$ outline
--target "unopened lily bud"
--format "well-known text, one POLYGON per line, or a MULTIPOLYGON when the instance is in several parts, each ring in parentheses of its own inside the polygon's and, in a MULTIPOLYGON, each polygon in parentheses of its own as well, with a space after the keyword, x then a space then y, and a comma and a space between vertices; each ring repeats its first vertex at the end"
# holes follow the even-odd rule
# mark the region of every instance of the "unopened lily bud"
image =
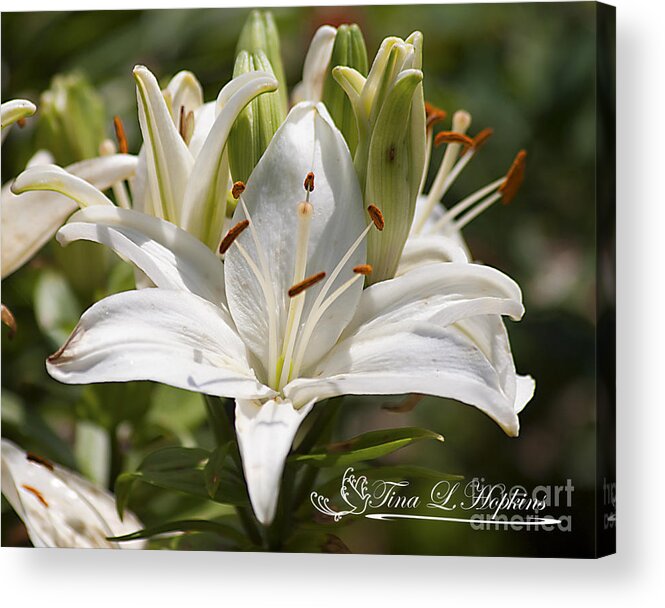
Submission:
MULTIPOLYGON (((228 142, 229 164, 233 180, 246 182, 279 127, 286 117, 279 96, 279 88, 276 92, 262 94, 250 102, 237 118, 231 131, 228 142)), ((234 71, 234 78, 248 72, 259 71, 274 74, 272 66, 266 54, 259 50, 253 53, 242 51, 237 55, 234 71)))
POLYGON ((332 54, 323 88, 322 100, 329 111, 336 125, 344 136, 352 155, 354 154, 358 143, 358 127, 353 108, 350 101, 342 88, 333 78, 332 69, 338 66, 347 66, 356 70, 359 74, 366 76, 368 69, 368 60, 365 42, 360 28, 355 24, 342 25, 337 29, 332 54))
POLYGON ((268 11, 253 10, 248 17, 241 32, 236 49, 236 56, 244 50, 251 54, 261 51, 266 55, 279 85, 276 97, 279 101, 281 113, 285 118, 288 108, 287 85, 281 55, 279 34, 272 13, 268 11))
POLYGON ((346 93, 353 107, 358 125, 358 144, 354 157, 354 163, 363 191, 365 204, 379 204, 385 218, 385 228, 381 231, 372 231, 368 236, 367 262, 374 268, 372 274, 367 277, 368 284, 393 278, 412 223, 426 159, 426 120, 422 81, 422 34, 416 32, 404 41, 394 36, 383 41, 366 79, 357 70, 346 67, 333 68, 333 76, 346 93))
POLYGON ((100 143, 104 140, 106 133, 106 120, 103 99, 81 74, 56 75, 51 82, 51 88, 41 94, 36 134, 38 147, 48 149, 59 164, 67 164, 97 156, 100 143))

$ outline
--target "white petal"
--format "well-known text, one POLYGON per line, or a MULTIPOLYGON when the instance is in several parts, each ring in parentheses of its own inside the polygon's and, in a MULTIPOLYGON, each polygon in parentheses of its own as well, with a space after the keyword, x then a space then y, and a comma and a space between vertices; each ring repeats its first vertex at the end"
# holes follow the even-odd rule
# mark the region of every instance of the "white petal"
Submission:
POLYGON ((125 154, 116 154, 108 156, 104 156, 81 161, 65 167, 66 171, 90 183, 100 190, 105 190, 111 187, 115 183, 130 179, 135 175, 138 163, 138 157, 133 155, 125 154))
POLYGON ((189 143, 189 149, 192 155, 195 159, 199 154, 211 130, 216 118, 216 102, 209 102, 204 104, 195 111, 194 116, 194 131, 189 143))
POLYGON ((191 72, 186 70, 181 70, 171 79, 164 92, 165 96, 168 100, 170 106, 171 116, 176 127, 179 127, 179 123, 181 111, 185 117, 191 112, 195 112, 203 103, 203 91, 201 85, 195 75, 191 72))
MULTIPOLYGON (((271 284, 276 302, 278 335, 281 339, 285 330, 289 300, 287 292, 293 283, 298 225, 297 206, 304 198, 303 180, 310 170, 315 174, 315 187, 310 200, 314 209, 311 223, 305 277, 323 271, 328 278, 367 224, 360 190, 348 147, 323 105, 303 103, 293 108, 249 178, 243 198, 251 217, 250 229, 245 230, 238 239, 260 269, 262 261, 251 230, 254 229, 268 270, 263 274, 271 284)), ((232 245, 225 257, 226 290, 231 312, 243 338, 260 360, 268 361, 268 312, 263 291, 237 247, 232 245)), ((307 361, 319 359, 335 342, 352 316, 362 289, 362 281, 356 281, 324 314, 311 338, 307 361)), ((365 262, 366 249, 364 241, 350 257, 328 291, 329 295, 353 276, 352 267, 365 262)), ((326 283, 327 279, 306 291, 302 323, 307 319, 316 296, 326 283)), ((245 218, 243 206, 239 203, 233 218, 234 223, 245 218)))
MULTIPOLYGON (((19 195, 12 194, 9 183, 2 188, 0 218, 2 223, 1 258, 3 278, 15 271, 35 255, 65 221, 79 207, 72 200, 60 194, 45 191, 37 192, 29 192, 19 195)), ((129 178, 135 171, 136 157, 128 155, 114 155, 87 160, 68 166, 67 171, 89 182, 98 189, 108 188, 112 183, 129 178)), ((39 152, 29 162, 28 167, 35 167, 54 162, 50 154, 39 152)))
POLYGON ((523 376, 517 375, 515 406, 515 412, 519 414, 531 400, 535 391, 535 380, 530 376, 523 376))
MULTIPOLYGON (((424 224, 421 233, 416 238, 422 237, 433 238, 438 236, 443 237, 449 242, 463 250, 468 260, 472 259, 469 249, 461 232, 454 227, 454 222, 449 222, 443 226, 434 229, 436 224, 443 216, 447 210, 442 204, 436 204, 429 215, 424 224)), ((419 225, 421 215, 425 212, 427 205, 427 196, 422 195, 417 198, 415 211, 414 215, 413 226, 419 225)), ((412 233, 411 238, 415 238, 412 233)))
POLYGON ((196 238, 169 222, 136 211, 104 206, 95 206, 78 211, 58 233, 57 238, 63 247, 75 240, 86 240, 101 243, 111 248, 122 257, 136 264, 157 287, 191 292, 219 306, 226 307, 224 290, 223 263, 196 238))
POLYGON ((56 192, 65 196, 76 202, 78 206, 83 207, 95 205, 108 205, 113 206, 112 202, 97 188, 85 180, 70 173, 57 165, 39 165, 28 168, 16 178, 11 186, 12 192, 17 195, 25 192, 36 191, 45 191, 56 192))
POLYGON ((140 126, 145 144, 149 186, 151 199, 156 203, 156 211, 160 217, 179 224, 181 208, 187 183, 194 161, 184 141, 177 130, 156 79, 148 69, 142 66, 135 66, 134 73, 137 85, 137 94, 140 126))
POLYGON ((259 383, 250 368, 245 347, 233 328, 228 324, 221 309, 192 294, 162 289, 144 289, 116 294, 100 301, 85 312, 65 345, 48 359, 47 368, 52 377, 64 383, 72 384, 150 380, 193 391, 221 396, 253 399, 270 397, 275 393, 259 383))
POLYGON ((284 395, 298 405, 315 397, 321 399, 344 394, 394 394, 419 393, 451 398, 473 405, 490 416, 510 435, 517 435, 519 425, 514 406, 514 381, 512 387, 512 395, 506 393, 506 377, 505 358, 496 353, 498 346, 493 343, 489 352, 485 350, 488 345, 476 343, 459 324, 443 328, 427 323, 402 322, 365 332, 341 342, 317 367, 311 378, 296 379, 284 388, 284 395))
POLYGON ((0 107, 1 137, 0 142, 4 140, 9 131, 9 127, 22 118, 30 116, 36 112, 36 106, 30 101, 23 99, 15 99, 3 103, 0 107))
POLYGON ((140 530, 143 526, 133 513, 126 510, 122 522, 116 512, 114 497, 104 489, 94 485, 80 475, 54 464, 41 464, 28 458, 27 454, 10 441, 2 439, 2 492, 26 526, 31 542, 37 547, 98 548, 143 548, 146 541, 134 541, 123 543, 115 543, 105 539, 110 536, 119 536, 140 530))
POLYGON ((419 267, 401 276, 372 285, 363 291, 356 314, 343 333, 343 338, 389 324, 404 321, 424 321, 444 327, 464 318, 480 315, 508 315, 518 320, 524 312, 519 286, 511 279, 499 271, 487 266, 463 263, 440 263, 419 267))
POLYGON ((270 400, 261 405, 258 401, 236 400, 235 424, 245 477, 252 506, 257 519, 264 525, 270 524, 274 517, 279 495, 280 485, 285 462, 298 428, 313 406, 315 399, 296 410, 290 401, 270 400))
POLYGON ((406 273, 416 268, 430 264, 445 262, 455 262, 462 263, 470 261, 467 256, 464 250, 460 247, 451 239, 440 236, 413 236, 407 239, 401 256, 396 274, 398 276, 406 273))
POLYGON ((294 103, 305 101, 317 102, 321 101, 324 83, 327 75, 332 54, 337 31, 333 26, 325 25, 318 28, 310 44, 304 63, 302 81, 297 86, 293 93, 294 103))
POLYGON ((251 72, 240 76, 227 85, 233 92, 228 98, 210 131, 193 167, 185 195, 182 211, 182 226, 215 251, 221 240, 230 178, 227 161, 224 154, 229 133, 238 115, 251 100, 262 93, 276 90, 278 82, 272 75, 264 72, 251 72))

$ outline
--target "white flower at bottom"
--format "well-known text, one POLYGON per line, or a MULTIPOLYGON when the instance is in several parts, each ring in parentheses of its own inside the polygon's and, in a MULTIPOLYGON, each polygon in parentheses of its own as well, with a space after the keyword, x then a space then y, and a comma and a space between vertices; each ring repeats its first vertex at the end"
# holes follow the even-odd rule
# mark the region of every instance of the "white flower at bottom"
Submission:
POLYGON ((423 393, 453 398, 475 406, 491 416, 511 436, 520 429, 515 409, 517 387, 503 333, 487 333, 477 319, 502 314, 518 320, 523 313, 519 286, 499 271, 480 265, 445 263, 416 269, 363 290, 364 275, 372 270, 365 262, 368 231, 382 228, 381 212, 373 206, 365 213, 355 170, 346 143, 322 104, 302 103, 293 108, 252 173, 236 208, 231 229, 222 242, 223 262, 195 238, 166 221, 106 205, 90 206, 75 214, 57 237, 64 243, 81 238, 106 244, 142 269, 158 288, 125 292, 104 299, 85 312, 68 341, 46 363, 50 375, 65 383, 152 380, 199 392, 236 399, 236 426, 251 503, 258 519, 268 525, 274 517, 283 466, 298 427, 315 402, 338 395, 423 393))
POLYGON ((119 536, 140 530, 143 526, 133 513, 126 510, 122 522, 117 514, 113 495, 73 472, 24 451, 8 440, 1 439, 2 492, 25 525, 30 539, 35 547, 98 548, 128 548, 139 549, 144 547, 145 541, 140 540, 120 543, 108 541, 107 537, 119 536))

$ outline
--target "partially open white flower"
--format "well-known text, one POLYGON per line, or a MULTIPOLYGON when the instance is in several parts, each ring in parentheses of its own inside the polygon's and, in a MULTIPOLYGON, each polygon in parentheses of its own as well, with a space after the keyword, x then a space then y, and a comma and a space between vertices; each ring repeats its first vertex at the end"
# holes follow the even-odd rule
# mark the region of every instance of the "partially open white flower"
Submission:
POLYGON ((137 265, 159 288, 121 293, 102 300, 86 312, 65 345, 46 364, 52 377, 66 383, 152 380, 200 392, 236 399, 236 425, 251 501, 258 519, 266 525, 273 519, 284 461, 300 424, 316 401, 343 394, 397 394, 415 392, 454 398, 477 407, 496 420, 509 435, 516 435, 519 427, 515 406, 517 386, 504 332, 491 332, 478 320, 489 315, 507 315, 518 320, 523 312, 520 289, 512 280, 492 268, 464 263, 435 264, 362 289, 365 276, 371 269, 366 262, 366 238, 370 231, 384 228, 381 213, 376 207, 364 210, 359 185, 347 145, 322 104, 301 103, 292 110, 251 175, 234 214, 233 225, 221 245, 224 263, 198 240, 169 222, 107 205, 88 205, 78 190, 70 193, 84 206, 57 235, 62 243, 82 238, 104 243, 137 265))
POLYGON ((98 548, 128 548, 139 549, 145 547, 145 541, 139 540, 120 543, 110 541, 106 538, 119 536, 140 530, 143 526, 133 513, 126 510, 122 522, 117 514, 113 495, 77 474, 58 465, 24 451, 8 440, 1 439, 2 492, 25 525, 30 539, 35 547, 98 548))

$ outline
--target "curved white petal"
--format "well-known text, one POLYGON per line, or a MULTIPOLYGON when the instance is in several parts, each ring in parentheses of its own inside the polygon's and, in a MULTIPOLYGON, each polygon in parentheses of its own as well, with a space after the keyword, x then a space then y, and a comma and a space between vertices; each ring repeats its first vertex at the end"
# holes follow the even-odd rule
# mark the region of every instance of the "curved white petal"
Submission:
POLYGON ((317 102, 321 101, 324 84, 331 59, 337 31, 333 26, 325 25, 318 28, 310 44, 304 63, 302 81, 294 88, 293 97, 294 103, 305 101, 317 102))
POLYGON ((443 327, 454 323, 461 319, 481 315, 508 315, 518 320, 524 312, 519 286, 511 279, 499 271, 487 266, 464 263, 440 263, 416 268, 401 276, 372 285, 363 291, 356 313, 344 332, 342 338, 390 324, 405 321, 425 321, 443 327))
POLYGON ((194 131, 189 143, 189 148, 190 152, 195 159, 199 154, 211 130, 216 118, 216 102, 208 102, 199 107, 194 113, 194 131))
MULTIPOLYGON (((454 222, 449 222, 443 226, 437 226, 438 221, 441 219, 447 210, 442 204, 436 204, 427 218, 419 235, 411 235, 410 239, 427 237, 429 238, 444 237, 449 242, 463 250, 468 260, 472 260, 472 256, 461 231, 454 227, 454 222)), ((419 195, 416 201, 416 207, 412 226, 416 226, 420 223, 422 215, 426 212, 427 204, 427 196, 419 195)))
POLYGON ((139 121, 146 151, 148 185, 150 189, 150 197, 155 204, 155 212, 163 218, 179 225, 182 203, 187 183, 193 164, 193 158, 172 119, 168 107, 154 75, 145 66, 136 66, 133 71, 137 85, 137 95, 139 114, 139 121))
MULTIPOLYGON (((274 295, 277 331, 280 343, 285 332, 289 304, 288 289, 293 285, 297 245, 298 223, 297 206, 304 198, 303 180, 310 170, 315 174, 315 187, 310 199, 313 209, 308 245, 305 276, 325 271, 327 279, 306 290, 300 326, 306 322, 320 289, 326 288, 329 295, 353 276, 352 267, 365 262, 366 250, 364 240, 343 266, 334 281, 325 287, 335 268, 365 227, 366 221, 360 190, 352 160, 342 135, 334 125, 325 107, 320 104, 303 103, 294 107, 274 137, 251 175, 242 198, 250 215, 250 227, 237 239, 262 272, 274 295)), ((269 312, 263 290, 237 246, 232 245, 225 257, 226 291, 231 313, 244 340, 261 361, 268 361, 269 312)), ((317 360, 333 345, 352 316, 362 289, 360 279, 330 306, 316 325, 307 352, 307 361, 317 360)), ((243 204, 238 204, 233 219, 234 223, 246 218, 243 204)))
POLYGON ((63 247, 75 240, 87 240, 104 244, 140 268, 157 287, 190 292, 226 309, 224 289, 223 265, 217 257, 196 238, 169 222, 136 211, 104 206, 95 206, 78 211, 58 233, 57 238, 63 247))
POLYGON ((297 410, 290 401, 270 400, 263 404, 253 401, 236 399, 235 424, 245 477, 252 506, 257 519, 264 525, 270 524, 274 517, 279 495, 280 485, 285 462, 298 428, 313 406, 316 398, 297 410))
POLYGON ((516 386, 515 411, 516 413, 520 413, 533 397, 535 390, 535 380, 530 375, 524 376, 517 375, 516 386))
POLYGON ((117 514, 113 495, 77 474, 57 465, 46 462, 41 463, 28 457, 27 453, 8 440, 2 438, 1 447, 2 479, 2 492, 26 526, 31 542, 37 547, 95 548, 111 548, 140 549, 146 545, 143 540, 118 543, 107 541, 106 537, 123 535, 142 529, 142 524, 133 513, 126 510, 122 522, 117 514))
POLYGON ((1 104, 0 109, 1 135, 1 140, 3 142, 10 129, 8 128, 19 120, 32 115, 36 112, 36 106, 28 100, 22 99, 14 99, 1 104))
POLYGON ((270 397, 275 393, 259 383, 250 367, 245 347, 233 328, 228 324, 221 309, 192 294, 162 289, 145 289, 121 293, 103 299, 85 312, 66 343, 47 362, 47 371, 58 381, 70 384, 83 384, 99 382, 121 382, 135 380, 150 380, 189 390, 220 396, 252 399, 270 397))
MULTIPOLYGON (((41 191, 24 193, 18 196, 11 192, 9 183, 2 187, 1 200, 1 251, 2 279, 19 268, 37 253, 72 213, 77 209, 78 205, 66 196, 53 192, 41 191)), ((131 177, 135 170, 137 159, 133 156, 120 154, 91 159, 68 166, 66 171, 85 180, 100 190, 108 188, 114 183, 131 177)), ((53 162, 51 155, 38 152, 28 164, 28 168, 43 166, 53 162)))
POLYGON ((396 276, 404 274, 416 268, 427 265, 436 263, 449 262, 464 263, 470 261, 462 248, 451 239, 440 236, 411 236, 406 242, 399 263, 396 276))
POLYGON ((519 424, 515 410, 514 373, 511 393, 510 377, 504 354, 500 353, 501 335, 488 346, 481 335, 478 343, 468 332, 470 328, 457 324, 444 328, 428 323, 401 322, 359 334, 342 342, 318 365, 311 378, 302 378, 294 381, 285 387, 284 394, 296 404, 308 402, 312 398, 322 399, 342 394, 392 394, 419 393, 451 398, 473 405, 491 417, 510 435, 517 435, 519 424))
POLYGON ((90 183, 100 190, 105 190, 111 187, 115 183, 130 179, 135 175, 138 164, 138 156, 127 154, 114 154, 107 156, 102 156, 85 160, 64 167, 66 171, 90 183))
POLYGON ((55 165, 40 165, 27 168, 17 177, 11 186, 11 190, 15 195, 33 191, 47 191, 59 193, 73 200, 81 208, 94 205, 108 205, 113 206, 112 202, 97 188, 83 179, 69 173, 64 169, 55 165))
POLYGON ((276 90, 278 83, 273 76, 265 72, 250 72, 237 78, 242 86, 232 81, 224 88, 231 87, 234 92, 229 96, 214 123, 196 159, 185 193, 182 211, 182 226, 214 250, 218 247, 225 217, 226 199, 229 189, 230 175, 228 169, 228 162, 224 154, 229 133, 238 115, 251 100, 262 93, 276 90))
POLYGON ((167 99, 172 119, 178 129, 180 126, 180 118, 181 114, 186 117, 190 112, 195 112, 203 103, 203 91, 200 83, 196 77, 192 72, 185 70, 181 70, 171 79, 164 92, 165 98, 167 99))

